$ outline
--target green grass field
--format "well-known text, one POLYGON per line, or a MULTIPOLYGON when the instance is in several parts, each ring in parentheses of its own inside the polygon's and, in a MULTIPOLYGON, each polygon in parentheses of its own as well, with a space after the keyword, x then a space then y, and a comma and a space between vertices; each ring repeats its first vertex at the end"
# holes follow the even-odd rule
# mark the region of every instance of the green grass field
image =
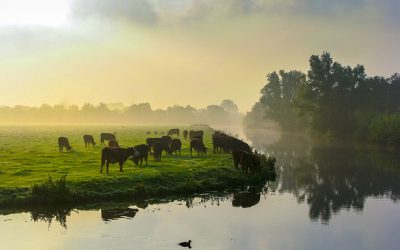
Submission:
MULTIPOLYGON (((99 137, 101 132, 115 132, 121 148, 145 143, 146 137, 159 137, 162 130, 165 134, 168 129, 178 126, 160 126, 156 127, 146 126, 79 126, 0 126, 0 205, 4 205, 16 203, 26 203, 30 196, 32 185, 42 183, 50 176, 55 180, 67 174, 67 184, 74 194, 74 199, 81 201, 92 200, 110 199, 119 197, 132 198, 132 194, 161 195, 219 190, 252 183, 261 180, 259 175, 255 176, 247 176, 234 169, 230 154, 212 154, 211 131, 205 131, 205 143, 209 150, 206 156, 198 157, 195 152, 191 158, 189 150, 189 142, 181 138, 183 144, 181 156, 167 156, 163 153, 162 162, 156 162, 150 155, 148 166, 135 166, 129 159, 124 166, 124 172, 120 172, 117 164, 110 165, 110 171, 108 175, 103 170, 103 174, 99 173, 100 167, 101 147, 99 137), (57 137, 66 135, 72 147, 72 151, 60 153, 58 150, 57 137), (92 134, 98 144, 94 147, 84 148, 83 134, 92 134), (146 131, 152 131, 150 135, 146 135, 146 131), (154 131, 159 131, 158 135, 154 135, 154 131)), ((189 127, 178 127, 182 130, 189 127)))

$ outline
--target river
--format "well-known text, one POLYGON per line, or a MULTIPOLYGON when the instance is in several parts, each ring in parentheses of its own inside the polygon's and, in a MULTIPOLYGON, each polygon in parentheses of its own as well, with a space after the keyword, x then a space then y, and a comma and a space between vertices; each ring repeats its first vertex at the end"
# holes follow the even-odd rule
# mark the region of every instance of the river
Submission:
POLYGON ((149 201, 142 204, 106 204, 83 208, 77 208, 54 211, 33 211, 3 212, 0 216, 0 239, 1 249, 182 249, 177 243, 191 239, 193 249, 327 249, 399 249, 400 241, 398 234, 400 230, 400 158, 399 149, 394 148, 362 145, 354 145, 350 143, 316 142, 304 136, 259 130, 237 132, 253 144, 255 149, 277 158, 277 180, 262 188, 253 188, 234 193, 214 193, 161 201, 149 201))

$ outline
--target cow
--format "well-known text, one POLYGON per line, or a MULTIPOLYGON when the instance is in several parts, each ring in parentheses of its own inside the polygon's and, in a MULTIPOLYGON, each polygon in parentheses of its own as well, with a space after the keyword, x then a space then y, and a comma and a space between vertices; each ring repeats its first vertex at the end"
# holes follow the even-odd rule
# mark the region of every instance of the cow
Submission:
POLYGON ((144 144, 142 144, 134 146, 135 152, 132 159, 136 166, 139 162, 140 160, 140 166, 142 166, 143 160, 144 159, 147 166, 148 156, 149 148, 148 146, 144 144))
POLYGON ((188 131, 186 130, 183 131, 183 136, 186 141, 188 137, 188 131))
POLYGON ((161 144, 161 138, 146 138, 146 145, 147 145, 149 149, 149 153, 152 154, 152 147, 155 143, 160 142, 161 144))
POLYGON ((191 130, 189 132, 189 138, 190 140, 197 139, 203 141, 204 132, 201 130, 197 131, 191 130))
POLYGON ((146 133, 147 135, 151 134, 151 131, 147 131, 146 133))
POLYGON ((242 166, 242 170, 244 173, 248 173, 250 172, 254 173, 261 170, 261 164, 259 156, 255 154, 243 151, 242 155, 241 153, 240 165, 242 166))
POLYGON ((152 145, 153 153, 153 154, 155 161, 161 161, 161 157, 163 149, 163 144, 162 146, 161 142, 157 142, 152 145))
POLYGON ((202 141, 197 139, 194 139, 190 141, 190 153, 192 157, 192 153, 193 149, 197 151, 197 154, 205 155, 207 150, 207 149, 202 141))
POLYGON ((180 137, 180 130, 177 128, 173 128, 175 129, 170 129, 167 133, 167 135, 171 136, 175 134, 179 137, 180 137))
POLYGON ((154 134, 157 134, 159 132, 155 131, 154 130, 154 134))
POLYGON ((59 152, 63 152, 63 148, 65 147, 69 153, 70 150, 71 152, 72 147, 71 147, 67 138, 65 137, 59 137, 58 140, 59 152))
POLYGON ((92 135, 85 135, 83 136, 85 147, 87 147, 91 144, 92 146, 96 146, 94 145, 96 144, 92 135))
POLYGON ((116 141, 116 137, 115 134, 109 133, 101 133, 100 137, 101 145, 105 145, 105 141, 116 141))
POLYGON ((161 143, 163 147, 163 149, 166 153, 167 154, 171 155, 172 153, 171 148, 172 138, 169 136, 163 136, 159 139, 161 139, 161 143))
POLYGON ((111 148, 119 148, 120 147, 118 141, 114 140, 110 140, 108 143, 108 147, 111 148))
POLYGON ((242 154, 246 151, 238 150, 234 150, 232 151, 232 155, 234 166, 237 170, 239 165, 240 163, 241 165, 241 160, 242 154))
POLYGON ((217 131, 212 135, 213 148, 213 152, 215 153, 219 151, 222 151, 226 153, 232 152, 234 150, 240 150, 245 151, 251 153, 252 151, 251 147, 248 144, 241 140, 232 136, 230 136, 224 133, 217 131))
POLYGON ((109 164, 119 163, 120 170, 122 173, 123 169, 123 165, 124 163, 129 157, 134 155, 135 151, 136 150, 132 147, 124 148, 112 148, 106 147, 102 149, 100 174, 101 172, 102 174, 103 166, 106 165, 106 170, 108 175, 109 171, 109 164))
POLYGON ((180 139, 173 139, 171 145, 171 151, 177 155, 178 151, 180 156, 181 152, 181 149, 182 143, 180 139))

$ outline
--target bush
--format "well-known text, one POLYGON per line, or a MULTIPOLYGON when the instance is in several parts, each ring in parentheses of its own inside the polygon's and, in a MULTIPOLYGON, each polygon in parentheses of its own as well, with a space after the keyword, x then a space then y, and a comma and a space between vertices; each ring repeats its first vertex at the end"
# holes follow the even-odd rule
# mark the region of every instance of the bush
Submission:
POLYGON ((369 127, 369 135, 370 139, 376 142, 392 144, 400 144, 400 114, 396 113, 387 113, 385 114, 379 115, 372 119, 372 121, 369 127))
POLYGON ((40 205, 54 205, 63 204, 73 201, 73 196, 71 190, 67 187, 66 182, 66 175, 62 175, 59 180, 54 181, 50 175, 44 182, 40 184, 36 184, 32 186, 32 203, 40 205))

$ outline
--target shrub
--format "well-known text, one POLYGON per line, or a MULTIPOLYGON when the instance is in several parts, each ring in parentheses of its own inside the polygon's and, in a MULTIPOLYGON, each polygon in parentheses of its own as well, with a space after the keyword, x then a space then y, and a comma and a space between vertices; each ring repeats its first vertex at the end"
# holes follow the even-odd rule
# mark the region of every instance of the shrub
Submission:
POLYGON ((73 196, 71 190, 67 187, 66 183, 66 175, 62 175, 58 180, 54 181, 50 175, 47 180, 40 184, 36 184, 32 186, 32 203, 40 205, 55 205, 67 203, 73 201, 73 196))

